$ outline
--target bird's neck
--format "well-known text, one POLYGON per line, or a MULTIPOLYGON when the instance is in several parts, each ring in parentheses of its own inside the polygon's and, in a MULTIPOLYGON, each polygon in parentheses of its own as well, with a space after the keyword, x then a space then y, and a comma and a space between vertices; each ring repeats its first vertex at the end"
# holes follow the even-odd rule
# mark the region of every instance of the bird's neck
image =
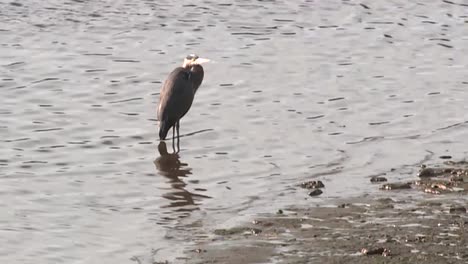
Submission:
POLYGON ((191 74, 191 80, 193 85, 194 93, 195 93, 201 84, 203 80, 204 75, 204 71, 202 66, 200 65, 192 65, 189 70, 190 70, 191 74))

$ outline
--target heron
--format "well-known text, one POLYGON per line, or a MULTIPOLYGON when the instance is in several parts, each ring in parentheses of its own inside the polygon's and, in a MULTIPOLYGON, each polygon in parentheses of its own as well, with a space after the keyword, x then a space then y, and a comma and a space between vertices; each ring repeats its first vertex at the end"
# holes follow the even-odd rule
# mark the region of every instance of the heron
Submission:
POLYGON ((184 60, 182 67, 178 67, 171 72, 165 81, 161 89, 160 96, 160 100, 158 110, 158 118, 160 123, 159 136, 160 140, 165 140, 170 129, 173 129, 172 143, 174 148, 175 133, 177 132, 177 139, 179 145, 179 134, 180 120, 190 109, 194 99, 195 94, 203 81, 204 71, 201 64, 210 61, 193 54, 189 54, 184 60))

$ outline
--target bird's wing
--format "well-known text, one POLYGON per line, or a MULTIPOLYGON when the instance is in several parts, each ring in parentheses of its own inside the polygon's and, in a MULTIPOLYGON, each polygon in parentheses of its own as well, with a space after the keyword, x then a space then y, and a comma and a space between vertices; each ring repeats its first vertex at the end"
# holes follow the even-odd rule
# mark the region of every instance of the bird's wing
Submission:
POLYGON ((160 95, 160 102, 158 110, 158 117, 161 122, 163 120, 171 126, 187 113, 191 106, 194 98, 194 94, 192 84, 189 80, 189 73, 186 69, 179 67, 172 71, 164 83, 160 95))

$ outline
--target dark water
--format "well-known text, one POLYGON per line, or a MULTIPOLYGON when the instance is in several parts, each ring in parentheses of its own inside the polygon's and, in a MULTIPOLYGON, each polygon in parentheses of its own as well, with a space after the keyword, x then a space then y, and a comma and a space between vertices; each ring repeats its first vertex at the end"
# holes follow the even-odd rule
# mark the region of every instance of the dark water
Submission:
POLYGON ((385 173, 387 178, 396 180, 414 177, 415 165, 423 161, 438 162, 438 156, 447 155, 460 159, 467 157, 468 129, 468 64, 468 7, 463 1, 369 1, 194 1, 177 3, 172 1, 48 1, 1 2, 0 5, 0 187, 0 261, 11 263, 119 263, 171 259, 182 256, 186 246, 207 236, 217 226, 227 227, 257 213, 274 211, 286 204, 325 203, 330 199, 376 192, 376 187, 368 184, 369 176, 385 173), (157 141, 156 109, 159 89, 166 76, 190 52, 213 60, 205 68, 205 78, 190 112, 181 122, 181 152, 177 155, 157 141), (326 186, 325 194, 311 201, 295 185, 313 177, 323 180, 326 186))

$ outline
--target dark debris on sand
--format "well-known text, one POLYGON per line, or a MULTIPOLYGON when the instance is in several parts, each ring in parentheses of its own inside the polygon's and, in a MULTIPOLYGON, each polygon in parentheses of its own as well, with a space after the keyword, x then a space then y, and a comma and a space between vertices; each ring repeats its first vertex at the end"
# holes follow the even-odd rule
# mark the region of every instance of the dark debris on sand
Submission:
POLYGON ((457 162, 451 161, 447 161, 441 166, 428 167, 423 164, 418 174, 419 179, 414 181, 406 182, 389 183, 381 185, 380 189, 385 190, 390 190, 411 189, 420 190, 426 193, 433 194, 442 194, 455 193, 468 194, 468 162, 464 161, 457 162))
POLYGON ((274 215, 257 219, 253 223, 225 232, 215 232, 219 235, 211 242, 198 244, 197 247, 206 250, 188 263, 267 263, 273 259, 280 263, 441 263, 468 263, 468 215, 460 207, 445 201, 414 204, 388 198, 375 200, 370 204, 364 205, 360 200, 342 207, 316 207, 308 209, 288 209, 288 213, 283 215, 274 215), (253 229, 258 229, 262 231, 254 235, 253 229))
MULTIPOLYGON (((445 162, 443 167, 422 167, 419 180, 405 183, 386 183, 383 188, 389 192, 399 189, 409 192, 420 190, 426 192, 434 190, 441 194, 454 194, 452 195, 438 195, 431 199, 419 201, 410 196, 399 199, 364 197, 337 203, 335 207, 287 208, 286 210, 256 219, 252 222, 239 227, 214 231, 214 237, 208 241, 198 242, 194 247, 202 250, 188 258, 186 263, 269 263, 273 260, 277 263, 299 264, 306 263, 367 263, 371 264, 382 263, 396 264, 405 263, 468 263, 468 219, 466 199, 453 199, 467 194, 468 162, 445 162)), ((324 187, 317 180, 300 184, 303 188, 313 191, 324 187)))

